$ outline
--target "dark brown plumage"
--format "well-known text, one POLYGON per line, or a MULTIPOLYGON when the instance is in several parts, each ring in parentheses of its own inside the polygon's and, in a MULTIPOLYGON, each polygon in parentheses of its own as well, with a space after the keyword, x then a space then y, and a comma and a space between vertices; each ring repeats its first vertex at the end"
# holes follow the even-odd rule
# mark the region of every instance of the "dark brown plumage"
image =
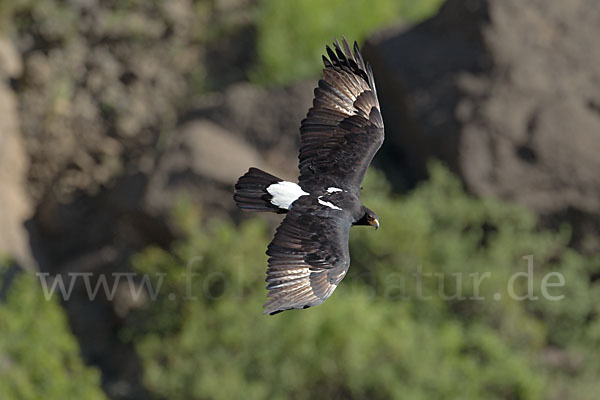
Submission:
POLYGON ((308 307, 318 305, 331 295, 348 270, 350 263, 348 245, 349 233, 351 225, 369 225, 378 227, 377 216, 360 202, 361 184, 369 165, 384 139, 384 127, 379 108, 373 75, 370 66, 364 62, 356 41, 352 52, 345 39, 341 45, 336 39, 333 50, 327 45, 327 57, 323 57, 325 68, 314 97, 313 104, 301 125, 301 143, 299 155, 299 185, 285 181, 253 167, 237 181, 234 199, 240 208, 250 211, 272 211, 286 214, 266 252, 269 256, 266 281, 270 299, 265 305, 265 313, 274 314, 288 309, 308 307))

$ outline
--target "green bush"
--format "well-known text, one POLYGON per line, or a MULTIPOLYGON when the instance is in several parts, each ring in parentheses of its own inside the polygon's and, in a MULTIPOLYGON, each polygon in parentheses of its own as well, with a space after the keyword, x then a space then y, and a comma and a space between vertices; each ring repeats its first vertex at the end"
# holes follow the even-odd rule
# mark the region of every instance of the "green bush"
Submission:
POLYGON ((7 289, 6 297, 0 298, 0 398, 8 400, 13 399, 31 400, 44 399, 106 399, 100 387, 100 374, 94 368, 86 367, 80 358, 78 345, 71 333, 64 312, 54 299, 47 301, 36 279, 32 274, 24 273, 9 277, 9 268, 0 266, 0 289, 7 289))
MULTIPOLYGON (((600 388, 596 350, 599 344, 599 287, 589 282, 589 271, 598 270, 599 260, 584 257, 567 248, 568 230, 558 233, 536 230, 534 218, 525 210, 493 200, 479 200, 464 194, 458 181, 439 165, 431 168, 432 179, 404 198, 392 195, 381 175, 371 171, 366 181, 363 202, 378 212, 382 226, 379 231, 357 227, 351 234, 352 267, 349 274, 329 300, 315 308, 269 316, 261 316, 261 304, 265 301, 264 276, 266 265, 265 247, 273 234, 257 216, 236 226, 228 222, 208 221, 194 228, 197 217, 184 207, 178 210, 189 236, 170 253, 152 247, 133 258, 135 270, 152 275, 166 273, 159 297, 131 319, 122 337, 135 342, 144 365, 144 383, 157 398, 179 399, 236 398, 258 399, 371 398, 429 399, 434 398, 491 399, 594 398, 600 388), (420 299, 412 275, 420 265, 423 273, 444 273, 445 294, 456 293, 455 274, 464 275, 462 294, 467 297, 476 295, 467 274, 489 272, 491 277, 481 283, 479 293, 485 300, 442 300, 437 277, 423 277, 422 296, 432 296, 429 300, 420 299), (513 273, 528 270, 523 256, 533 254, 536 301, 515 301, 507 295, 507 283, 513 273), (558 271, 565 276, 565 287, 548 289, 552 295, 565 294, 563 301, 545 300, 539 289, 544 273, 558 271), (191 278, 189 288, 182 273, 189 264, 198 276, 191 278), (187 294, 198 298, 184 300, 187 294)), ((516 293, 526 293, 526 281, 519 278, 516 293)))
POLYGON ((262 83, 277 84, 287 83, 300 78, 316 75, 322 66, 321 56, 324 52, 325 44, 330 44, 336 36, 339 40, 344 34, 348 40, 361 42, 368 34, 385 25, 399 20, 417 21, 428 17, 438 9, 443 0, 381 0, 374 2, 363 0, 332 0, 328 1, 312 0, 266 0, 261 2, 257 22, 257 51, 258 63, 254 73, 254 80, 262 83))

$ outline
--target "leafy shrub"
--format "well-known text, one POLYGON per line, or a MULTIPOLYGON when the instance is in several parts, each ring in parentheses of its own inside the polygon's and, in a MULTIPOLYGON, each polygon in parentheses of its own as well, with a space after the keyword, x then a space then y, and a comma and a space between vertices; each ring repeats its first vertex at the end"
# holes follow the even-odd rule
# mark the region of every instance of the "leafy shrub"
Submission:
MULTIPOLYGON (((144 382, 156 397, 174 399, 227 398, 311 399, 316 398, 426 399, 435 398, 494 399, 593 398, 600 388, 595 350, 599 347, 598 308, 599 287, 589 282, 589 270, 598 269, 598 260, 585 258, 566 247, 568 231, 557 233, 536 230, 534 218, 525 210, 493 200, 479 200, 466 195, 455 178, 439 165, 431 169, 432 180, 405 197, 392 196, 380 174, 371 172, 365 184, 364 202, 378 212, 382 225, 379 231, 355 227, 351 235, 352 266, 349 274, 330 299, 318 307, 301 311, 289 311, 272 317, 260 315, 264 295, 265 247, 273 233, 256 217, 235 226, 230 223, 213 221, 194 227, 196 216, 182 208, 179 214, 190 236, 169 253, 153 247, 133 258, 136 270, 153 275, 165 272, 161 295, 130 320, 123 337, 135 342, 145 367, 144 382), (540 298, 535 301, 515 301, 507 295, 507 283, 514 273, 528 270, 523 256, 534 255, 534 294, 540 298), (468 299, 442 300, 437 276, 423 277, 422 293, 418 293, 412 275, 420 265, 423 273, 443 273, 445 294, 457 293, 455 273, 464 277, 461 293, 468 299), (565 276, 565 287, 548 289, 552 295, 565 294, 564 300, 554 301, 544 298, 539 291, 542 276, 552 270, 565 276), (481 282, 479 293, 486 300, 469 300, 476 294, 468 274, 489 272, 491 276, 481 282), (188 264, 199 275, 187 280, 183 273, 188 264), (432 296, 428 301, 418 296, 432 296)), ((518 279, 515 290, 519 295, 527 291, 525 279, 518 279)))
POLYGON ((53 299, 47 302, 34 275, 27 273, 22 273, 12 277, 9 268, 0 266, 0 290, 7 290, 0 299, 0 399, 61 399, 106 399, 100 387, 100 377, 97 370, 85 366, 79 356, 79 347, 69 329, 66 317, 60 305, 53 299))
POLYGON ((435 12, 441 4, 442 0, 380 0, 375 3, 363 0, 336 0, 324 2, 319 0, 266 0, 261 3, 258 15, 257 28, 258 38, 257 42, 258 64, 254 74, 254 79, 262 83, 286 83, 299 78, 316 75, 322 66, 321 59, 325 44, 330 43, 336 37, 340 39, 343 34, 350 40, 362 41, 370 33, 381 26, 400 20, 418 21, 427 17, 435 12))

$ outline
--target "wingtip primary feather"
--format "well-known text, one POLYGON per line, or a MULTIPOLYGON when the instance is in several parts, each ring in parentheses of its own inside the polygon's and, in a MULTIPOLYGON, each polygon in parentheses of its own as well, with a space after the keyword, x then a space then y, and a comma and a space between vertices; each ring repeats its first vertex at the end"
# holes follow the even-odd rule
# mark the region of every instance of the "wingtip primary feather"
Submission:
POLYGON ((348 58, 347 56, 342 49, 340 44, 337 38, 334 41, 334 45, 335 51, 337 55, 341 65, 346 66, 344 65, 348 65, 348 58))
POLYGON ((370 87, 374 88, 374 80, 368 65, 364 60, 357 41, 354 41, 352 51, 345 36, 342 34, 342 43, 335 37, 333 41, 333 47, 326 45, 327 56, 323 55, 322 57, 325 68, 332 68, 336 70, 339 68, 343 71, 359 76, 367 82, 370 87))
POLYGON ((361 67, 361 68, 364 67, 364 63, 365 64, 358 44, 357 41, 354 41, 353 49, 354 51, 354 55, 357 62, 361 67))
POLYGON ((345 37, 346 36, 342 36, 342 44, 345 52, 350 59, 354 59, 354 56, 351 50, 345 37))
POLYGON ((329 57, 331 63, 335 66, 339 64, 339 61, 336 54, 335 53, 328 44, 327 46, 326 44, 326 51, 329 57))

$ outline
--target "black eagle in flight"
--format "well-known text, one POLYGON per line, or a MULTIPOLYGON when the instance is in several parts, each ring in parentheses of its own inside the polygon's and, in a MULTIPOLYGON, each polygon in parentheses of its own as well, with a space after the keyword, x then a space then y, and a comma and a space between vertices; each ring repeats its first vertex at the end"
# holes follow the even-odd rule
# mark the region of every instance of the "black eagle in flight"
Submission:
POLYGON ((379 224, 376 214, 360 202, 361 182, 375 154, 384 141, 384 126, 379 107, 371 65, 365 63, 355 41, 353 53, 344 37, 341 45, 335 39, 334 50, 326 46, 328 57, 323 56, 324 65, 323 76, 315 90, 313 104, 300 126, 301 144, 299 154, 299 184, 289 182, 253 167, 236 182, 234 198, 237 206, 246 211, 267 211, 286 214, 266 252, 269 257, 266 278, 269 301, 264 305, 265 313, 275 314, 285 310, 319 305, 329 297, 346 274, 350 264, 348 242, 351 225, 369 225, 378 228, 379 224))

